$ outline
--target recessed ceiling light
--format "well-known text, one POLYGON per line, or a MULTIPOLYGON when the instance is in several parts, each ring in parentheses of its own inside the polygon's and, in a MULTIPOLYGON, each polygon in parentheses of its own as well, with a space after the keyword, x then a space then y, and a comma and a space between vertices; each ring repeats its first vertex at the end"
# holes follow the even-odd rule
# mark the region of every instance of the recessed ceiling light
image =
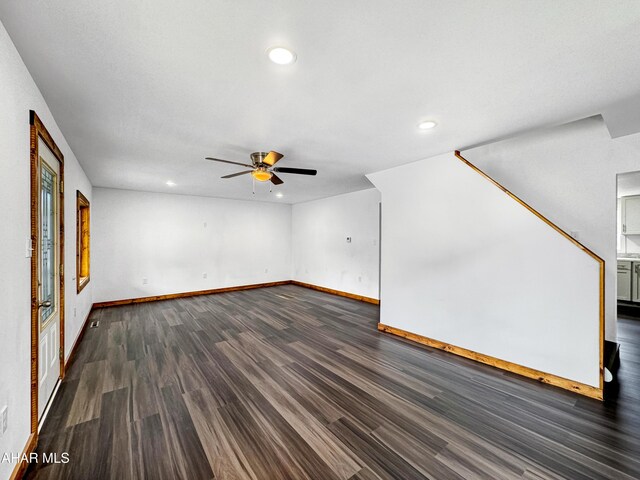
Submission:
POLYGON ((274 63, 281 65, 288 65, 293 64, 296 60, 296 54, 292 51, 286 48, 282 47, 272 47, 267 50, 267 54, 270 60, 274 63))
POLYGON ((281 198, 283 197, 283 193, 282 192, 278 192, 274 195, 276 195, 276 197, 281 198))
POLYGON ((437 122, 430 120, 426 121, 423 121, 418 124, 418 128, 421 130, 427 130, 435 128, 437 126, 437 122))
POLYGON ((173 181, 169 180, 166 182, 166 186, 167 185, 171 187, 175 186, 176 185, 173 181))

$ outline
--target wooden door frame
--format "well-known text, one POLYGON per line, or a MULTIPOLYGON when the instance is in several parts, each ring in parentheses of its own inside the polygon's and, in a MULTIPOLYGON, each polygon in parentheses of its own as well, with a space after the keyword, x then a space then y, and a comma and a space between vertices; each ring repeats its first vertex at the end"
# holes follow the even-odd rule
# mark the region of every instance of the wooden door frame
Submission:
POLYGON ((39 159, 38 140, 41 139, 47 145, 59 162, 59 183, 58 187, 59 199, 58 203, 59 225, 59 291, 60 301, 59 305, 60 327, 59 355, 60 365, 60 381, 65 375, 64 353, 65 325, 64 321, 65 305, 64 274, 64 158, 62 153, 35 111, 30 110, 30 152, 31 174, 31 275, 31 408, 30 416, 31 434, 37 439, 38 424, 39 366, 39 339, 38 274, 38 259, 37 250, 39 243, 39 174, 38 163, 39 159))

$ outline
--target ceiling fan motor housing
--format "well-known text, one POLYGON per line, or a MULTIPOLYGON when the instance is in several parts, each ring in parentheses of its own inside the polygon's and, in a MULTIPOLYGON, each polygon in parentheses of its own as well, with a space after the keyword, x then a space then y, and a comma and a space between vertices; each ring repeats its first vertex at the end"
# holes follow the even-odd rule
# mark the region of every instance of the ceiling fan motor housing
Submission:
POLYGON ((252 162, 255 167, 259 166, 262 164, 264 164, 264 160, 265 158, 268 154, 268 152, 255 152, 251 154, 251 156, 252 162))

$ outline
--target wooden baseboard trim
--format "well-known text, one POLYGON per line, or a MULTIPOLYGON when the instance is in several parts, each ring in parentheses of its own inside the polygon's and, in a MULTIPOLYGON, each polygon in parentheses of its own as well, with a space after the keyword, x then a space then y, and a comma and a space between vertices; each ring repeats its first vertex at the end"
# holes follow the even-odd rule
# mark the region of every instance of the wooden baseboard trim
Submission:
POLYGON ((602 401, 603 399, 603 389, 595 387, 570 380, 551 374, 543 372, 527 367, 459 347, 383 324, 379 322, 378 330, 405 338, 414 342, 431 347, 435 348, 513 373, 540 381, 541 382, 561 388, 602 401))
POLYGON ((282 281, 247 285, 205 290, 153 296, 94 303, 91 309, 98 308, 102 308, 132 304, 174 299, 203 295, 222 293, 275 286, 291 284, 353 299, 377 305, 381 302, 377 299, 332 289, 302 282, 290 280, 282 281))
MULTIPOLYGON (((26 462, 20 461, 15 466, 9 479, 12 480, 21 480, 26 472, 26 471, 30 463, 26 462)), ((33 451, 34 453, 37 443, 37 433, 32 433, 28 438, 28 440, 23 450, 21 457, 26 455, 28 457, 33 451)))
POLYGON ((165 300, 184 298, 196 296, 231 292, 252 289, 269 287, 289 284, 292 282, 288 280, 286 281, 281 281, 247 285, 205 290, 187 292, 144 297, 111 301, 94 303, 92 308, 101 308, 125 305, 131 304, 151 302, 165 300))
POLYGON ((65 375, 67 370, 70 366, 75 357, 77 350, 86 331, 89 321, 89 319, 94 309, 94 306, 92 306, 89 311, 78 334, 75 340, 70 352, 65 361, 65 375))
POLYGON ((336 295, 353 299, 372 304, 379 305, 380 301, 377 299, 360 295, 350 293, 341 291, 306 283, 293 280, 290 282, 291 284, 315 290, 336 295))

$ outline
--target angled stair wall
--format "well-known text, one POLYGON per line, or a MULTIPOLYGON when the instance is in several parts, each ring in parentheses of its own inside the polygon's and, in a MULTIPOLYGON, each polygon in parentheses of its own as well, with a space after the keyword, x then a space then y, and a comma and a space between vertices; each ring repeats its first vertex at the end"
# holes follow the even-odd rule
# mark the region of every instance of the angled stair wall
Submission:
POLYGON ((367 176, 382 193, 381 329, 429 345, 595 398, 602 398, 602 358, 604 297, 603 293, 604 261, 473 166, 453 152, 367 176))

